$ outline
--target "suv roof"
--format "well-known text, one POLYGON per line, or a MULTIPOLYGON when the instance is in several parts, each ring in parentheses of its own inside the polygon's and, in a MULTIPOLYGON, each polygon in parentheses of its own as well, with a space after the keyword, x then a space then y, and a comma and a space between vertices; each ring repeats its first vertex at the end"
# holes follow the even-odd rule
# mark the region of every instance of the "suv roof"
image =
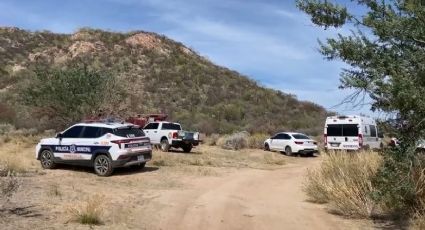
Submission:
POLYGON ((78 125, 81 126, 98 127, 107 128, 111 128, 113 129, 123 127, 132 126, 136 126, 136 127, 138 126, 130 123, 126 123, 110 122, 111 123, 105 122, 94 122, 86 123, 82 122, 84 123, 79 123, 72 125, 74 126, 78 125))

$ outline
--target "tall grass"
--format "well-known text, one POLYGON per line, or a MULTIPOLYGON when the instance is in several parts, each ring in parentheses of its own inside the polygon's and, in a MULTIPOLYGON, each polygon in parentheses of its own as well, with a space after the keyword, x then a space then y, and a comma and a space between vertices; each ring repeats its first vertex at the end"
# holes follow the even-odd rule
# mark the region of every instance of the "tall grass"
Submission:
POLYGON ((359 152, 361 153, 332 152, 324 155, 323 161, 319 168, 308 171, 306 181, 304 185, 304 190, 311 201, 321 203, 328 203, 329 207, 334 211, 345 216, 362 217, 369 217, 376 211, 380 209, 375 203, 371 196, 375 189, 372 184, 372 180, 381 164, 382 158, 378 153, 370 151, 359 152))
POLYGON ((220 136, 217 134, 210 135, 205 142, 206 144, 212 146, 217 145, 225 149, 234 150, 238 150, 246 148, 257 149, 262 149, 264 146, 264 141, 270 136, 262 133, 257 133, 251 134, 247 132, 237 132, 230 135, 226 135, 220 136))
POLYGON ((74 206, 68 208, 68 213, 70 214, 71 220, 75 221, 82 224, 91 225, 99 225, 103 223, 102 218, 103 212, 104 196, 98 195, 94 195, 94 196, 81 203, 74 206))

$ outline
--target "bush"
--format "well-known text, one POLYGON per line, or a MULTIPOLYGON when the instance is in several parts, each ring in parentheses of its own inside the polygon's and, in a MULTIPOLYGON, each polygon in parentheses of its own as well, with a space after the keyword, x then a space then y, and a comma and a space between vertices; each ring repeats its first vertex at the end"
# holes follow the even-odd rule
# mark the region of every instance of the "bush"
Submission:
POLYGON ((239 132, 230 135, 226 135, 220 138, 219 139, 217 142, 218 145, 224 149, 237 150, 239 150, 247 147, 248 145, 249 132, 239 132))
POLYGON ((0 196, 5 198, 8 199, 19 189, 20 185, 20 181, 14 176, 9 172, 7 176, 2 178, 0 178, 0 196))
POLYGON ((71 216, 71 220, 75 221, 82 224, 91 225, 98 225, 102 224, 102 221, 103 209, 102 205, 104 201, 104 197, 99 195, 95 195, 84 202, 76 206, 68 208, 68 212, 69 212, 71 216))
POLYGON ((217 141, 219 140, 220 136, 219 134, 212 134, 210 135, 205 138, 205 142, 204 143, 208 145, 213 146, 217 145, 217 141))
POLYGON ((248 146, 249 148, 258 149, 263 149, 264 147, 264 142, 268 137, 269 139, 269 135, 265 134, 257 133, 250 136, 249 135, 248 142, 248 146))
POLYGON ((339 153, 332 152, 324 155, 324 159, 320 168, 308 171, 304 189, 311 201, 321 203, 326 203, 337 212, 345 216, 364 217, 369 217, 378 207, 372 198, 372 194, 375 190, 372 184, 372 180, 381 164, 382 159, 377 152, 369 151, 351 154, 343 152, 339 153))

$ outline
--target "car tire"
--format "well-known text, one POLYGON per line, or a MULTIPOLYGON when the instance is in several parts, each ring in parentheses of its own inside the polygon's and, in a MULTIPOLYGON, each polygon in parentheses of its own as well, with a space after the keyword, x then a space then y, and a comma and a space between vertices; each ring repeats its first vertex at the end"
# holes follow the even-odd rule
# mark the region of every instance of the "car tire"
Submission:
POLYGON ((170 146, 168 140, 165 138, 161 140, 160 145, 162 151, 164 152, 168 152, 170 148, 170 146))
POLYGON ((268 145, 267 142, 264 146, 264 150, 266 151, 270 151, 269 143, 268 145))
POLYGON ((190 153, 192 149, 192 145, 190 144, 186 144, 188 145, 183 145, 182 148, 185 153, 190 153))
POLYGON ((93 164, 95 173, 99 176, 105 177, 110 176, 113 172, 112 162, 111 158, 106 155, 97 155, 95 159, 93 164))
POLYGON ((40 162, 43 169, 51 169, 55 168, 56 165, 54 161, 54 156, 52 151, 47 149, 44 149, 40 154, 40 162))
POLYGON ((314 152, 309 152, 305 155, 308 157, 313 157, 314 156, 314 152))
POLYGON ((285 154, 288 156, 292 156, 293 154, 292 150, 290 146, 287 146, 285 149, 285 154))

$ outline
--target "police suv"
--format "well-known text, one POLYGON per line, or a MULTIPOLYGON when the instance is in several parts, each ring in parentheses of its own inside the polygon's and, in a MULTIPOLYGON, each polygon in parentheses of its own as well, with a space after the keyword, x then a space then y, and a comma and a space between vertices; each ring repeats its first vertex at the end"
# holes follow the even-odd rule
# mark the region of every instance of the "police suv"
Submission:
POLYGON ((143 168, 147 162, 152 158, 152 150, 149 138, 144 135, 143 131, 139 127, 129 123, 110 122, 94 122, 90 123, 78 123, 57 134, 55 138, 49 138, 43 139, 36 145, 36 159, 41 161, 41 166, 45 169, 52 169, 58 164, 70 164, 94 167, 95 173, 100 176, 108 176, 112 174, 114 169, 118 167, 134 166, 143 168))

